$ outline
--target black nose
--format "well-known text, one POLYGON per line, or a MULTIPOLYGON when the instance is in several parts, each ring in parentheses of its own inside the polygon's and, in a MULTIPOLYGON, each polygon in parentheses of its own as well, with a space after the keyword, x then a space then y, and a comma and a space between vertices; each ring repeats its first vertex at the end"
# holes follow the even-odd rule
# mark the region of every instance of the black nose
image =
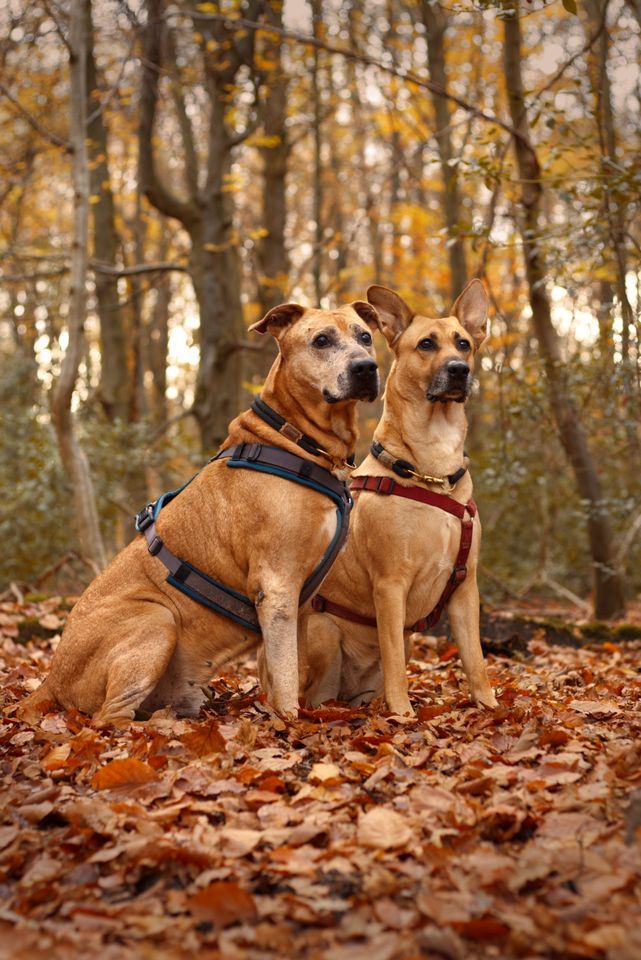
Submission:
POLYGON ((460 380, 465 378, 469 374, 470 370, 469 366, 465 362, 458 360, 452 360, 447 365, 447 371, 448 375, 451 379, 460 380))
POLYGON ((350 371, 351 375, 361 381, 369 380, 376 375, 378 369, 376 362, 370 359, 362 359, 353 361, 350 365, 350 371))

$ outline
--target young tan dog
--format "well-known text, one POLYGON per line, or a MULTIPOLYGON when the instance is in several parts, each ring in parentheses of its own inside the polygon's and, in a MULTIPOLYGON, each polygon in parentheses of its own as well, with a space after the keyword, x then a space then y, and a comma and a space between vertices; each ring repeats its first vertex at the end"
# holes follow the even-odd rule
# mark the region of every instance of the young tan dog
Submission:
MULTIPOLYGON (((204 698, 200 689, 222 663, 260 644, 260 635, 203 606, 167 582, 167 570, 140 536, 127 546, 90 585, 72 611, 46 680, 23 706, 26 717, 47 699, 92 715, 97 726, 133 718, 136 710, 152 711, 168 704, 184 715, 196 715, 204 698)), ((254 602, 264 644, 269 701, 282 717, 295 717, 298 709, 297 618, 301 586, 320 561, 337 528, 336 507, 326 495, 285 479, 248 469, 229 469, 225 460, 212 461, 160 512, 156 528, 169 550, 254 602)), ((371 333, 380 324, 374 307, 359 301, 332 311, 305 308, 293 303, 276 307, 250 329, 273 334, 280 348, 262 391, 262 399, 328 454, 314 457, 249 410, 232 421, 223 449, 237 443, 261 443, 280 448, 331 470, 343 480, 348 474, 345 461, 357 440, 356 401, 375 399, 379 385, 371 333)))
MULTIPOLYGON (((362 490, 356 493, 348 543, 319 591, 323 599, 367 619, 375 617, 377 628, 325 613, 309 613, 301 654, 301 693, 312 706, 335 697, 362 704, 383 693, 390 711, 412 715, 406 673, 411 625, 434 609, 451 574, 461 543, 461 520, 441 508, 401 497, 362 490)), ((464 446, 467 427, 464 404, 472 385, 471 360, 486 336, 488 297, 480 281, 472 281, 458 298, 448 318, 432 319, 414 312, 397 294, 381 286, 369 287, 368 298, 378 311, 385 337, 395 356, 385 390, 384 411, 374 436, 384 449, 383 459, 408 461, 424 479, 412 476, 401 478, 371 453, 352 476, 388 477, 404 487, 418 487, 446 494, 463 505, 472 498, 472 483, 469 473, 459 470, 465 462, 464 446), (462 474, 454 486, 427 481, 454 475, 462 474)), ((481 652, 479 629, 479 597, 476 579, 481 529, 477 514, 473 522, 467 577, 449 599, 447 611, 475 703, 491 707, 497 706, 481 652)), ((321 610, 325 602, 317 596, 314 607, 321 610)))

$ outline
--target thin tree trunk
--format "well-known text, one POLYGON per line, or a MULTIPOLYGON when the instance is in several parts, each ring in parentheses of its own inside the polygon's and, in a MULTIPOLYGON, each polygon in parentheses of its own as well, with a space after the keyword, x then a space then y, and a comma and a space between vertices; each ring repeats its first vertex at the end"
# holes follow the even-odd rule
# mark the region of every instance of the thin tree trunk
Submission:
POLYGON ((535 150, 532 145, 521 71, 521 36, 519 16, 519 0, 504 0, 504 65, 507 93, 512 124, 520 136, 513 138, 520 180, 522 184, 520 218, 520 224, 532 315, 532 323, 546 371, 551 405, 562 445, 574 472, 580 496, 588 505, 587 527, 594 575, 595 615, 606 620, 621 613, 624 608, 623 583, 615 568, 614 549, 608 514, 598 473, 589 448, 585 431, 570 393, 566 370, 562 359, 559 338, 552 321, 550 302, 546 287, 547 270, 539 245, 540 230, 539 219, 542 193, 540 168, 535 150))
MULTIPOLYGON (((95 95, 98 90, 97 77, 93 48, 93 28, 91 4, 86 3, 87 67, 87 108, 89 120, 87 125, 90 185, 92 198, 91 211, 93 227, 93 247, 95 259, 112 267, 116 265, 118 242, 115 220, 113 196, 110 185, 107 132, 99 100, 95 95)), ((128 366, 126 326, 118 292, 118 278, 96 271, 95 280, 97 309, 100 325, 101 370, 99 396, 107 417, 125 421, 129 418, 131 397, 131 380, 128 366)))
MULTIPOLYGON (((143 33, 144 58, 139 131, 141 185, 148 199, 159 211, 180 221, 191 238, 190 273, 200 311, 200 358, 193 411, 198 421, 204 450, 215 448, 227 434, 228 422, 239 412, 243 365, 241 345, 245 332, 240 295, 240 261, 233 228, 233 207, 230 193, 224 190, 226 175, 230 172, 232 146, 239 140, 230 135, 225 122, 229 91, 240 65, 250 59, 254 36, 253 32, 240 32, 236 41, 230 39, 226 28, 208 21, 199 21, 200 44, 206 55, 206 88, 210 103, 207 171, 202 189, 198 188, 197 156, 189 117, 181 101, 181 92, 175 85, 173 93, 179 116, 186 171, 187 196, 184 200, 167 187, 158 173, 153 133, 158 99, 158 80, 163 61, 162 48, 166 39, 163 18, 163 0, 147 0, 147 24, 143 33)), ((256 15, 255 4, 249 3, 246 14, 250 20, 256 15)))
MULTIPOLYGON (((262 106, 262 120, 263 134, 268 142, 260 150, 263 162, 262 225, 267 234, 258 241, 257 256, 260 273, 258 290, 260 309, 263 314, 286 299, 287 294, 290 264, 285 239, 287 213, 286 192, 287 160, 289 151, 286 125, 287 109, 287 83, 283 70, 280 52, 282 44, 272 40, 269 48, 271 68, 267 76, 266 93, 262 106)), ((282 28, 282 2, 275 0, 269 5, 270 23, 282 28)))
POLYGON ((68 334, 68 345, 62 363, 60 376, 53 391, 52 412, 62 463, 71 485, 78 536, 83 556, 97 572, 105 566, 106 559, 99 526, 96 504, 88 461, 76 435, 71 403, 84 346, 83 330, 86 316, 86 280, 88 257, 88 218, 90 187, 86 141, 86 102, 87 16, 90 0, 72 0, 70 11, 71 136, 73 150, 74 218, 72 250, 68 334))
MULTIPOLYGON (((616 171, 618 151, 610 81, 608 72, 609 38, 608 30, 603 28, 596 49, 596 69, 590 70, 595 102, 595 116, 598 130, 603 181, 603 203, 611 251, 614 260, 615 282, 604 284, 607 300, 599 312, 600 326, 607 307, 607 301, 612 302, 614 290, 620 305, 622 322, 621 367, 624 394, 628 407, 625 419, 625 428, 630 456, 628 466, 634 475, 638 475, 639 443, 635 424, 638 401, 635 371, 637 360, 632 354, 630 334, 635 325, 635 316, 626 290, 627 263, 625 211, 622 200, 613 182, 613 175, 616 171)), ((585 7, 592 30, 598 30, 607 12, 608 0, 586 0, 585 7)))
MULTIPOLYGON (((323 228, 322 209, 323 205, 322 162, 321 150, 322 142, 322 108, 320 84, 320 52, 315 46, 312 53, 312 71, 311 75, 313 108, 314 161, 313 202, 313 216, 315 224, 314 241, 313 277, 315 305, 319 306, 323 292, 322 279, 323 239, 323 228)), ((313 34, 316 39, 322 39, 322 0, 310 0, 313 20, 313 34)))
MULTIPOLYGON (((451 295, 453 303, 467 282, 467 267, 464 240, 460 234, 461 204, 456 167, 452 165, 454 154, 450 129, 450 112, 448 98, 432 93, 436 124, 436 138, 443 180, 443 208, 448 238, 448 251, 451 280, 451 295)), ((448 86, 445 59, 444 38, 448 17, 438 1, 421 0, 422 19, 425 26, 430 80, 446 91, 448 86)))

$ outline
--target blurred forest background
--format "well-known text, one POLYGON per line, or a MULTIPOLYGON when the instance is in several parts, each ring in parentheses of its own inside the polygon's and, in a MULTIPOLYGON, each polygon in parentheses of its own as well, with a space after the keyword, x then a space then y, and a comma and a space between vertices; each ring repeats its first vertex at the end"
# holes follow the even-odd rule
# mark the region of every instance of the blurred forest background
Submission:
MULTIPOLYGON (((132 514, 150 498, 188 478, 225 436, 228 420, 250 402, 274 356, 274 345, 245 331, 270 306, 289 299, 327 306, 363 297, 370 282, 390 285, 421 311, 443 315, 471 276, 482 277, 492 300, 491 334, 478 365, 479 388, 469 404, 471 467, 484 524, 481 587, 488 600, 544 595, 571 601, 579 613, 611 618, 641 589, 640 191, 641 0, 478 0, 330 0, 227 0, 199 3, 195 0, 7 0, 0 12, 0 434, 1 535, 0 588, 68 589, 88 580, 133 534, 132 514)), ((363 456, 381 404, 361 407, 363 456)), ((385 370, 390 362, 381 340, 377 352, 385 370)))

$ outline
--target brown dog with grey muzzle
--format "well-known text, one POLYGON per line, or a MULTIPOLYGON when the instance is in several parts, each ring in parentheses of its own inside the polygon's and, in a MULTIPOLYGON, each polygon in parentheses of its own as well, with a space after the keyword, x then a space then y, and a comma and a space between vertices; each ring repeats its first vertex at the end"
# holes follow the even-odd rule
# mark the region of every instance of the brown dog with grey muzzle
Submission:
POLYGON ((298 707, 297 620, 302 589, 337 535, 337 507, 325 490, 340 487, 350 468, 346 462, 357 438, 356 401, 376 398, 379 384, 371 332, 380 325, 375 308, 361 300, 331 311, 286 304, 274 308, 250 329, 275 336, 280 350, 265 383, 259 407, 244 412, 231 423, 221 459, 214 459, 157 514, 157 502, 138 515, 146 535, 130 543, 90 585, 71 612, 47 679, 22 707, 26 718, 47 700, 91 714, 97 726, 133 718, 137 709, 147 712, 169 705, 182 715, 196 715, 203 699, 201 688, 223 663, 259 645, 262 634, 269 701, 282 717, 295 717, 298 707), (193 581, 214 599, 222 582, 235 619, 202 605, 185 588, 193 581), (299 480, 289 483, 283 472, 294 460, 299 480))
POLYGON ((349 541, 313 602, 315 611, 308 616, 306 636, 301 639, 301 686, 303 695, 312 706, 335 697, 362 704, 383 693, 389 710, 399 714, 414 714, 408 696, 406 668, 411 632, 432 626, 445 607, 475 702, 491 708, 497 705, 486 671, 479 637, 479 597, 476 578, 481 530, 464 451, 467 427, 464 404, 472 385, 472 358, 486 336, 488 297, 480 281, 472 281, 458 298, 449 317, 433 319, 412 310, 395 292, 380 286, 369 287, 368 298, 379 314, 384 334, 395 357, 386 385, 384 411, 376 430, 371 453, 353 474, 352 489, 355 499, 349 541))

